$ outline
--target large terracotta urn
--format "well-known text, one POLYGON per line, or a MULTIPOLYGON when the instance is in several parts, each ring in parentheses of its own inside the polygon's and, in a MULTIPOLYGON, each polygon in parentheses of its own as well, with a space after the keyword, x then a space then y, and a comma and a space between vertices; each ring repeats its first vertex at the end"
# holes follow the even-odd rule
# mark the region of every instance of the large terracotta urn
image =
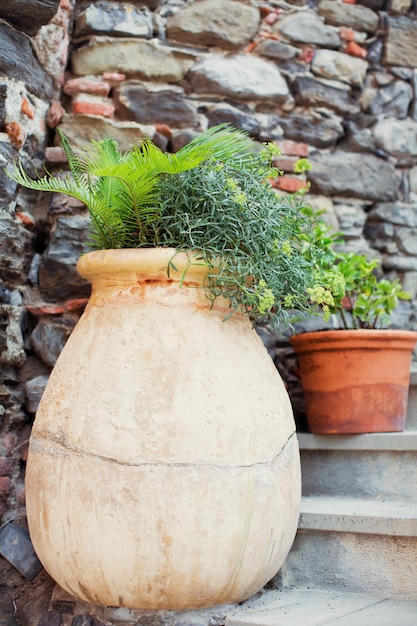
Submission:
POLYGON ((30 441, 26 483, 28 524, 35 549, 47 572, 70 594, 95 604, 145 609, 185 609, 239 602, 253 595, 278 571, 290 549, 297 529, 300 497, 300 471, 298 447, 290 402, 280 376, 252 325, 239 313, 224 321, 229 311, 224 301, 211 305, 201 289, 208 267, 186 253, 175 254, 173 249, 96 251, 83 256, 78 263, 79 273, 93 284, 89 303, 56 363, 38 409, 30 441))

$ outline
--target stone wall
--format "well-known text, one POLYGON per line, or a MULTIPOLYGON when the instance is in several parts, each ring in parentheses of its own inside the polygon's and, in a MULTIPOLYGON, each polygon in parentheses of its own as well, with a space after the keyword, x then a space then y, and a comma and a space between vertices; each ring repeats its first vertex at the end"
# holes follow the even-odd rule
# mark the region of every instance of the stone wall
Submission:
MULTIPOLYGON (((345 234, 347 248, 381 257, 386 275, 399 276, 413 296, 413 302, 402 305, 393 323, 398 326, 413 327, 417 292, 417 69, 417 2, 410 0, 317 1, 157 0, 123 2, 59 0, 2 0, 0 11, 0 370, 0 519, 7 520, 24 513, 23 473, 29 428, 48 375, 85 304, 90 289, 75 273, 75 261, 86 248, 87 217, 83 207, 71 199, 19 191, 2 171, 17 156, 32 173, 41 170, 44 159, 52 172, 66 164, 54 131, 58 124, 78 147, 87 141, 113 135, 125 149, 147 135, 162 147, 175 151, 206 126, 226 122, 248 131, 258 141, 276 141, 283 153, 276 163, 285 174, 276 181, 278 193, 295 192, 306 181, 292 173, 295 160, 307 156, 314 167, 308 174, 311 201, 316 208, 325 208, 327 219, 345 234)), ((279 368, 285 374, 298 416, 303 414, 292 353, 287 344, 263 329, 263 336, 279 368)))

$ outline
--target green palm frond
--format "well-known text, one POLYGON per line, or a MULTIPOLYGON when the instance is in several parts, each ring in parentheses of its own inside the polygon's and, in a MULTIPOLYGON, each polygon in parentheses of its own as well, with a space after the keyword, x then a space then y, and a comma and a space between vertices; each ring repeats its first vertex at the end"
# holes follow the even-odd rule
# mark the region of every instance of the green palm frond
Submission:
POLYGON ((173 175, 190 170, 211 159, 243 162, 253 154, 255 144, 245 133, 225 124, 208 129, 176 153, 165 153, 149 139, 143 140, 141 144, 123 154, 119 152, 116 142, 110 138, 93 142, 76 153, 63 132, 57 129, 70 167, 70 175, 55 177, 48 174, 34 180, 29 177, 19 162, 8 174, 15 182, 33 190, 62 193, 78 199, 88 207, 91 217, 91 234, 93 245, 100 248, 121 247, 134 247, 154 244, 153 238, 158 229, 154 224, 159 220, 161 203, 159 183, 162 176, 173 175))

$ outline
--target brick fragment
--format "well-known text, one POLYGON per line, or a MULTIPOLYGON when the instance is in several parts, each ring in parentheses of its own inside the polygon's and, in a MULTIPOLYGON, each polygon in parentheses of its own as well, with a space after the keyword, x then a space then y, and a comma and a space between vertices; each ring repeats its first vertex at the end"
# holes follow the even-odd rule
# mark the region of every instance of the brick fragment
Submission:
POLYGON ((5 125, 5 129, 11 143, 16 149, 20 150, 24 143, 26 139, 26 133, 22 127, 19 123, 14 121, 9 123, 5 125))
POLYGON ((81 93, 85 93, 107 97, 111 88, 109 82, 95 79, 81 78, 73 78, 68 80, 64 85, 63 90, 65 94, 73 96, 81 93))
POLYGON ((296 193, 302 190, 308 189, 308 183, 304 180, 298 178, 286 176, 284 175, 277 178, 274 185, 276 188, 289 193, 296 193))
POLYGON ((46 122, 49 127, 55 129, 60 122, 65 112, 63 107, 58 100, 53 100, 51 103, 46 116, 46 122))
POLYGON ((35 115, 35 109, 26 97, 25 96, 22 100, 21 109, 21 113, 25 115, 30 119, 34 119, 35 115))
POLYGON ((11 480, 9 476, 0 476, 0 497, 3 496, 7 495, 10 491, 11 484, 11 480))
POLYGON ((306 157, 308 156, 308 145, 304 143, 300 142, 296 142, 291 140, 283 140, 281 141, 277 141, 276 144, 280 149, 283 155, 291 156, 306 157))

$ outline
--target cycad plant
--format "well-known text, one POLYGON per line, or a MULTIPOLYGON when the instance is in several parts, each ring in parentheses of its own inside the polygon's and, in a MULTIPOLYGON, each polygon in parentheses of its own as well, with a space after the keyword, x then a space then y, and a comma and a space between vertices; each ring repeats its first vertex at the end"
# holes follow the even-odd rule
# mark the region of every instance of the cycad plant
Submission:
POLYGON ((253 151, 254 145, 246 135, 225 125, 219 125, 202 133, 175 154, 164 152, 148 139, 124 154, 119 152, 116 142, 111 137, 97 142, 93 141, 77 155, 63 132, 58 130, 71 172, 61 177, 45 176, 36 180, 30 178, 20 164, 15 164, 9 176, 18 183, 33 190, 63 193, 79 200, 88 207, 91 218, 91 238, 94 247, 102 249, 128 248, 155 245, 150 238, 155 230, 149 231, 152 224, 158 220, 160 207, 157 186, 159 178, 165 174, 176 174, 192 168, 209 159, 245 162, 253 151))
MULTIPOLYGON (((331 275, 320 272, 320 265, 325 249, 317 235, 317 218, 307 205, 304 198, 277 194, 267 180, 278 173, 272 166, 276 147, 270 145, 260 146, 245 133, 224 124, 207 130, 175 154, 165 153, 148 140, 123 155, 112 138, 92 143, 77 155, 65 136, 60 133, 70 168, 70 173, 56 178, 49 175, 33 181, 17 163, 10 175, 16 182, 34 190, 58 192, 72 196, 86 204, 90 212, 92 245, 96 248, 132 248, 158 246, 198 251, 191 262, 206 263, 210 268, 205 287, 207 297, 213 302, 219 295, 229 300, 231 312, 240 311, 255 321, 268 321, 278 326, 288 321, 294 310, 308 312, 329 301, 332 284, 331 275)), ((175 254, 170 263, 175 266, 175 254)))

